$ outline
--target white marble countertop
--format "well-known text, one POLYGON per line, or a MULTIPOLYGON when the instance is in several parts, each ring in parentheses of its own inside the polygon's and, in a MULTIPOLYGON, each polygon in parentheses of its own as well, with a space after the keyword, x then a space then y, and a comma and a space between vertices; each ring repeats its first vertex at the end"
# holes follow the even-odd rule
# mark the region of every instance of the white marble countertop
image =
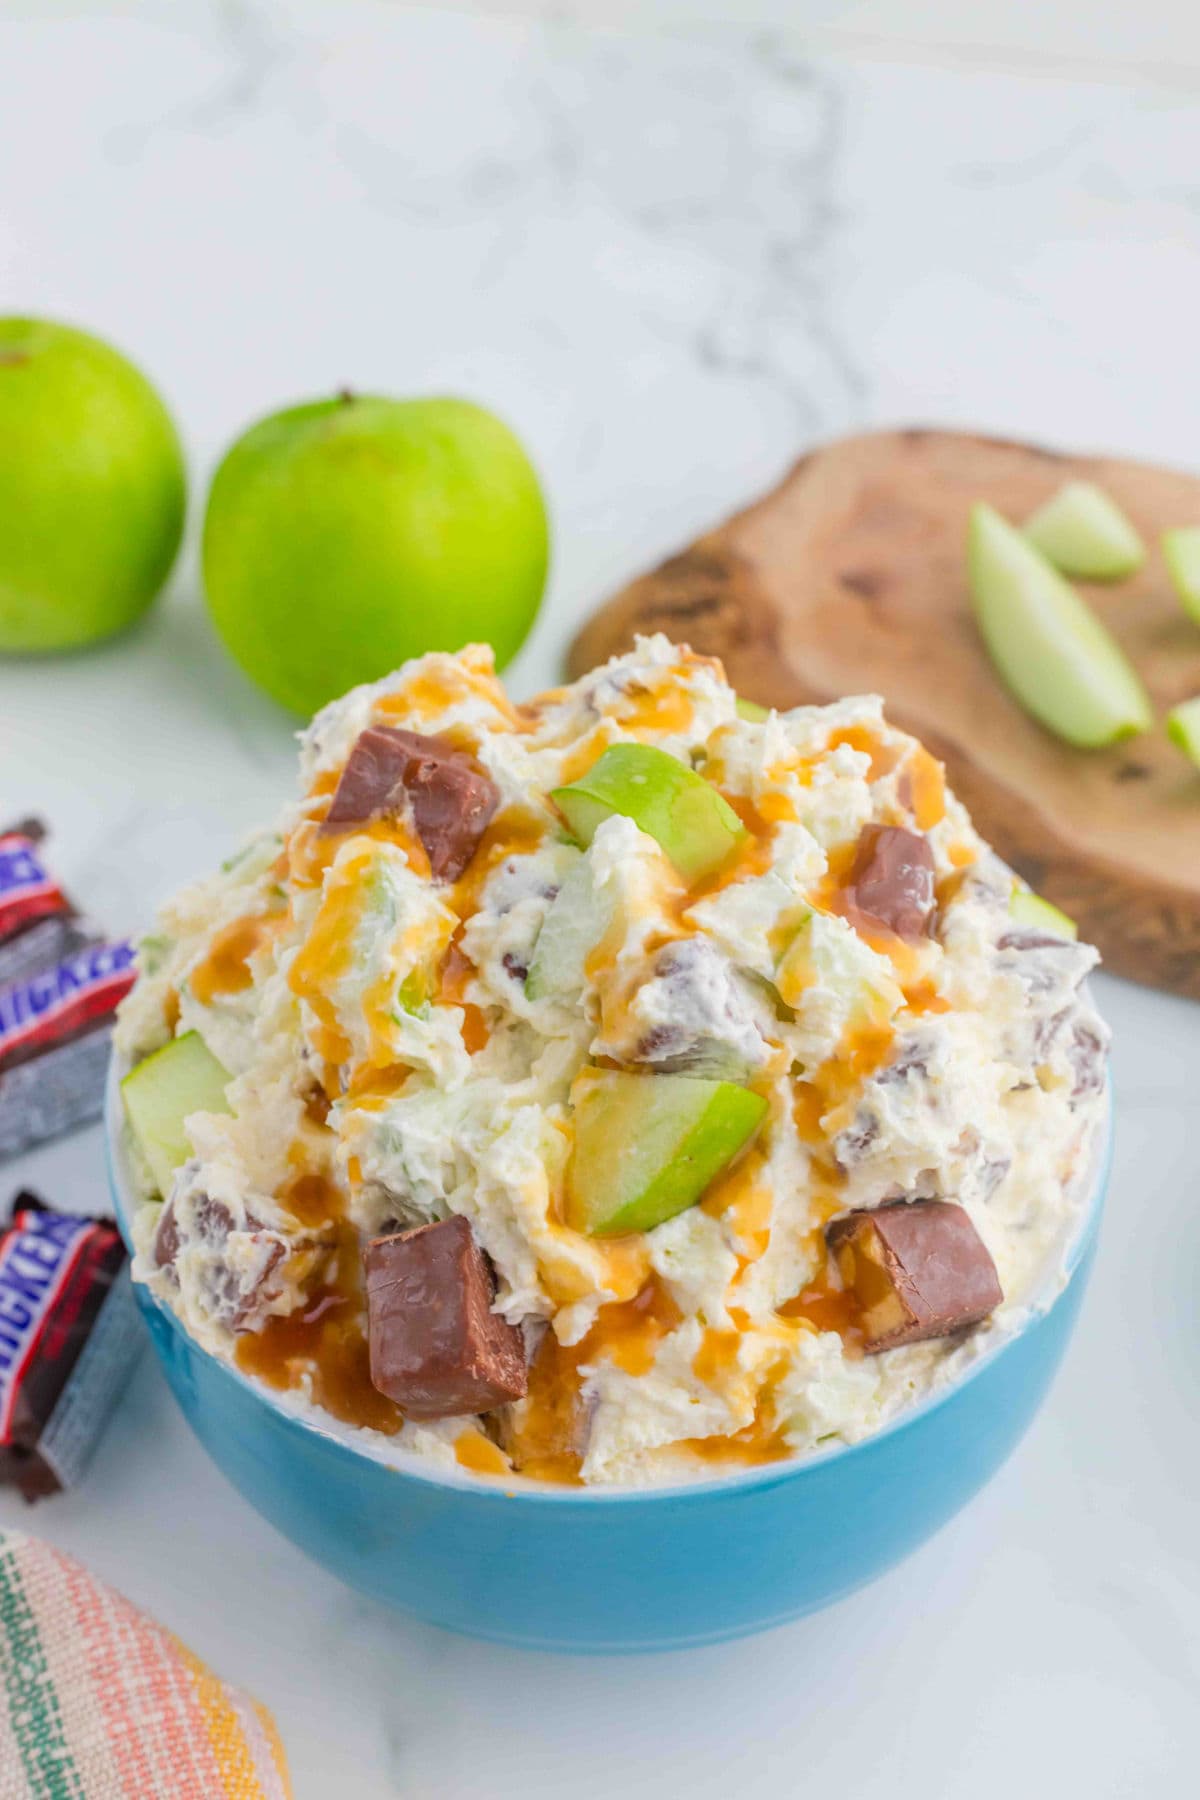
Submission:
MULTIPOLYGON (((1200 192, 1195 167, 1197 100, 1189 82, 1066 79, 1059 65, 1018 76, 908 62, 808 60, 797 40, 702 27, 643 37, 363 5, 189 4, 0 13, 0 306, 63 314, 125 344, 165 387, 189 438, 197 498, 219 449, 256 413, 343 384, 400 392, 457 389, 498 407, 525 435, 548 478, 558 531, 552 593, 513 681, 524 692, 554 677, 572 629, 599 595, 748 495, 817 437, 870 422, 952 422, 1189 463, 1200 462, 1200 192)), ((257 1518, 206 1461, 147 1357, 81 1492, 28 1513, 5 1496, 0 1523, 31 1527, 76 1553, 276 1710, 300 1797, 630 1795, 818 1792, 832 1800, 1011 1794, 1167 1797, 1200 1757, 1200 1604, 1196 1536, 1200 1147, 1194 1128, 1200 1010, 1106 979, 1101 997, 1116 1030, 1117 1163, 1099 1265, 1076 1343, 1041 1420, 993 1487, 908 1565, 822 1616, 739 1645, 642 1661, 577 1662, 459 1642, 343 1591, 257 1518)), ((291 766, 290 725, 240 679, 211 639, 189 556, 155 616, 131 637, 79 659, 0 665, 0 814, 41 810, 55 823, 55 862, 112 928, 137 928, 158 899, 274 807, 291 766)), ((97 1133, 89 1130, 3 1169, 80 1208, 105 1204, 97 1133)))

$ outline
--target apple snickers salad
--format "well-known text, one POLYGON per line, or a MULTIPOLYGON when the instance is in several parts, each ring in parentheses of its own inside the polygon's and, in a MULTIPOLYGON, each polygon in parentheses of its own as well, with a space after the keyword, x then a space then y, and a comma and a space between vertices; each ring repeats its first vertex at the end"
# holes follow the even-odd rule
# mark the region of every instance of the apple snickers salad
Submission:
POLYGON ((718 663, 655 636, 568 687, 512 704, 482 647, 424 657, 322 710, 302 737, 299 794, 277 823, 163 908, 118 1024, 128 1159, 139 1187, 134 1273, 204 1347, 377 1456, 399 1450, 500 1480, 632 1485, 700 1479, 859 1440, 963 1371, 1062 1285, 1104 1117, 1107 1034, 1081 985, 1097 956, 981 842, 934 758, 867 697, 778 714, 738 699, 718 663))

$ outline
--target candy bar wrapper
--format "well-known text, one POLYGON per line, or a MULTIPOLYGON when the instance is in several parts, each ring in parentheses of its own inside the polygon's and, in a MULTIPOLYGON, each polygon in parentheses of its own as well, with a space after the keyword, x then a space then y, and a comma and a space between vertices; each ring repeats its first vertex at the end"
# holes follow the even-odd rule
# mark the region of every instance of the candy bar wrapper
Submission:
POLYGON ((0 1796, 20 1800, 292 1800, 286 1760, 273 1717, 248 1694, 224 1682, 169 1631, 60 1550, 20 1532, 0 1533, 0 1796))
POLYGON ((0 989, 0 1157, 10 1156, 30 1145, 63 1133, 101 1114, 109 1047, 116 1006, 135 982, 134 949, 130 941, 93 944, 50 967, 0 989))
POLYGON ((45 828, 37 820, 25 820, 0 832, 0 986, 19 980, 78 951, 87 943, 89 934, 46 864, 41 848, 45 828))
POLYGON ((10 1221, 0 1234, 0 1484, 15 1485, 29 1502, 77 1484, 115 1404, 130 1379, 144 1336, 133 1299, 125 1248, 112 1220, 58 1213, 25 1191, 14 1199, 10 1221))

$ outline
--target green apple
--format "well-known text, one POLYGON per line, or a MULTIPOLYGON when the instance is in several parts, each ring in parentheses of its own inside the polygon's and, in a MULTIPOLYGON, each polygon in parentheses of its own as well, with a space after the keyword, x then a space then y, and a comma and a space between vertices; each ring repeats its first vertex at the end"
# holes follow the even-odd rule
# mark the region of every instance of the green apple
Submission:
POLYGON ((1015 924, 1050 933, 1074 941, 1078 935, 1078 926, 1074 920, 1045 898, 1030 889, 1014 888, 1009 905, 1009 916, 1015 924))
POLYGON ((590 860, 581 854, 568 871, 541 925, 524 985, 525 994, 531 1001, 553 996, 565 1001, 578 998, 584 988, 586 958, 601 940, 612 916, 612 901, 597 892, 590 860))
POLYGON ((1200 624, 1200 526, 1173 529, 1164 533, 1161 541, 1163 554, 1174 585, 1185 610, 1194 621, 1200 624))
POLYGON ((1094 581, 1120 580, 1136 571, 1145 559, 1145 547, 1136 529, 1112 499, 1091 482, 1075 481, 1066 484, 1028 519, 1023 534, 1063 574, 1094 581))
POLYGON ((735 702, 737 715, 742 719, 753 722, 760 722, 765 720, 770 716, 768 709, 751 700, 738 696, 735 702))
POLYGON ((694 1204, 761 1126, 769 1108, 765 1098, 731 1082, 678 1075, 637 1074, 589 1069, 577 1084, 574 1111, 575 1143, 568 1174, 567 1217, 573 1228, 596 1237, 648 1231, 694 1204))
POLYGON ((1036 548, 990 506, 978 503, 971 510, 968 549, 969 578, 975 615, 988 652, 1013 696, 1049 730, 1072 745, 1088 748, 1102 746, 1151 727, 1154 716, 1140 679, 1102 622, 1036 548))
POLYGON ((500 668, 516 653, 534 620, 545 586, 549 549, 547 515, 538 479, 518 439, 496 416, 463 400, 440 398, 405 401, 348 394, 287 409, 256 424, 228 451, 213 480, 204 528, 203 563, 208 602, 217 629, 243 670, 282 705, 305 715, 355 685, 381 677, 407 659, 433 650, 455 651, 472 640, 491 642, 500 668))
POLYGON ((60 324, 24 317, 0 317, 0 653, 57 651, 75 648, 118 632, 138 619, 152 603, 173 565, 182 536, 186 496, 184 460, 172 420, 148 379, 111 346, 81 331, 60 324))
POLYGON ((1200 695, 1176 706, 1167 714, 1166 725, 1169 739, 1188 756, 1193 763, 1200 767, 1200 695))
POLYGON ((718 869, 748 836, 739 818, 717 790, 687 765, 658 748, 634 743, 610 745, 588 773, 577 781, 550 794, 577 839, 587 846, 602 822, 617 813, 631 818, 643 832, 655 839, 681 875, 691 883, 718 869))
POLYGON ((174 1173, 193 1153, 184 1122, 195 1113, 227 1113, 230 1109, 224 1092, 231 1077, 208 1049, 198 1031, 191 1031, 171 1041, 136 1066, 122 1081, 121 1090, 126 1114, 136 1142, 152 1174, 160 1194, 168 1194, 174 1173))

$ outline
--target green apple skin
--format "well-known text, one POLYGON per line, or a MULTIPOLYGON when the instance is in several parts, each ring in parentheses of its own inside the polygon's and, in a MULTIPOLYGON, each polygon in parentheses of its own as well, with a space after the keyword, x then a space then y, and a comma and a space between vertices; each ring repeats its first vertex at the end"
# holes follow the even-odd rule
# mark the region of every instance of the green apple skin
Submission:
POLYGON ((1200 695, 1181 703, 1167 713, 1166 724, 1168 737, 1196 766, 1200 768, 1200 695))
POLYGON ((761 722, 769 718, 770 714, 769 710, 758 703, 748 699, 738 696, 735 703, 737 715, 741 719, 752 722, 761 722))
POLYGON ((648 1231, 696 1203, 710 1184, 750 1141, 767 1115, 768 1103, 762 1096, 730 1082, 679 1075, 640 1074, 597 1070, 590 1073, 574 1108, 575 1144, 568 1175, 567 1218, 573 1228, 596 1238, 648 1231))
POLYGON ((407 400, 347 395, 289 408, 254 425, 226 454, 212 483, 204 529, 203 565, 208 604, 218 632, 247 675, 283 706, 303 716, 358 684, 380 678, 411 657, 485 640, 493 646, 499 668, 512 659, 531 627, 544 591, 549 555, 548 517, 537 476, 518 439, 498 418, 470 402, 448 398, 407 400))
POLYGON ((1076 921, 1052 903, 1032 890, 1015 888, 1010 899, 1009 914, 1014 924, 1050 933, 1068 940, 1077 940, 1078 928, 1076 921))
POLYGON ((968 545, 968 568, 974 613, 988 653, 1013 697, 1049 731, 1078 748, 1105 746, 1153 726, 1153 712, 1140 679, 1103 623, 1036 548, 990 506, 978 503, 971 511, 968 545))
POLYGON ((207 1047, 199 1033, 194 1030, 172 1040, 137 1065, 121 1082, 122 1097, 131 1130, 161 1194, 168 1193, 174 1172, 190 1157, 192 1148, 185 1129, 185 1119, 199 1112, 227 1113, 230 1109, 224 1092, 231 1077, 207 1047))
POLYGON ((574 783, 552 791, 551 796, 577 839, 587 846, 602 822, 614 814, 626 815, 657 842, 682 876, 691 883, 720 868, 748 835, 734 811, 713 786, 685 764, 656 747, 630 743, 611 745, 587 774, 574 783))
POLYGON ((1196 623, 1200 624, 1200 527, 1184 527, 1167 531, 1162 535, 1161 545, 1164 557, 1175 588, 1185 611, 1196 623))
POLYGON ((1117 581, 1140 569, 1145 557, 1145 547, 1136 529, 1108 494, 1091 482, 1077 481, 1067 483, 1025 522, 1024 534, 1056 568, 1066 575, 1093 581, 1117 581))
POLYGON ((141 617, 161 590, 180 548, 186 504, 185 468, 178 435, 164 404, 145 376, 114 348, 81 330, 28 317, 1 317, 0 322, 0 653, 39 653, 74 649, 121 631, 141 617))

